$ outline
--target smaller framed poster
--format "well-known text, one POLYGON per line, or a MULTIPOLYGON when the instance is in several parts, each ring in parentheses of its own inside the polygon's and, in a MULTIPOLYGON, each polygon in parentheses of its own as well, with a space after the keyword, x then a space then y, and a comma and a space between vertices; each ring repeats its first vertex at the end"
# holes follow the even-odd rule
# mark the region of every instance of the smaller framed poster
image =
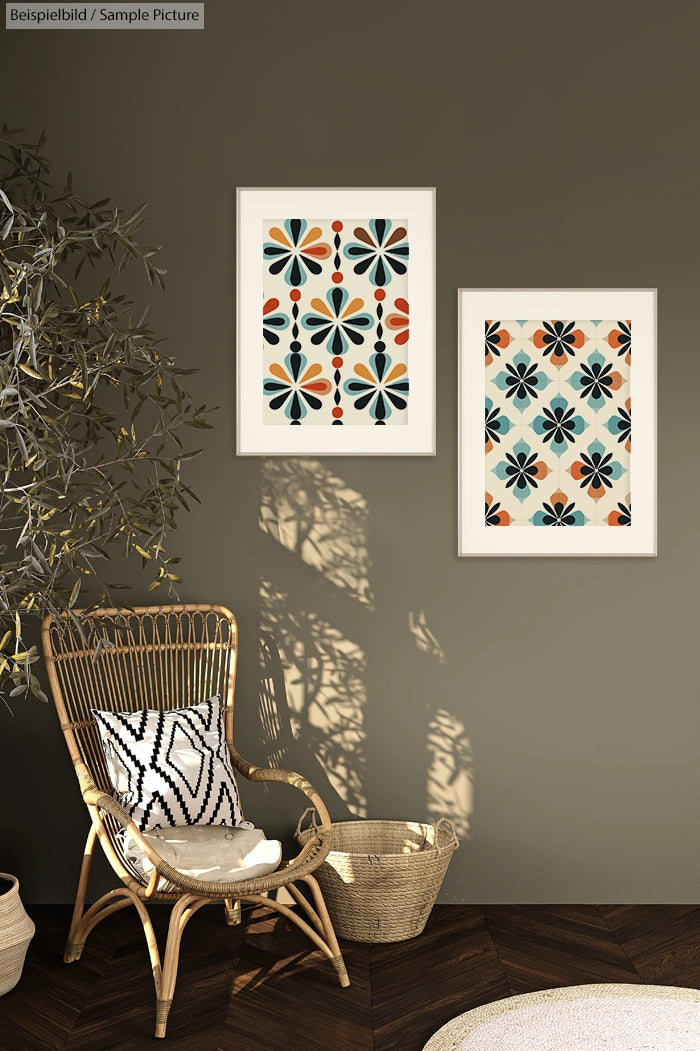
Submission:
POLYGON ((435 189, 240 188, 237 199, 237 452, 241 455, 435 455, 435 189))
POLYGON ((656 555, 656 289, 460 289, 459 294, 459 556, 656 555))

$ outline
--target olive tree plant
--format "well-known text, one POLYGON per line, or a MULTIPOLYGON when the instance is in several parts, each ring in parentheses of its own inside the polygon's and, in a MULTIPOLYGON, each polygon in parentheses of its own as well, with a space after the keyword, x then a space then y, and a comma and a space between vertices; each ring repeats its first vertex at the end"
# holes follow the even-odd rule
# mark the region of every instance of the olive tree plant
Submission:
POLYGON ((43 142, 23 143, 5 126, 0 137, 0 691, 12 695, 27 691, 44 698, 32 665, 39 658, 35 647, 27 647, 22 640, 29 619, 69 612, 81 605, 113 604, 110 567, 115 557, 137 556, 150 571, 150 588, 172 588, 179 580, 174 568, 179 559, 167 556, 165 541, 179 507, 187 509, 193 493, 182 477, 183 463, 198 453, 185 447, 183 428, 208 428, 206 406, 197 406, 180 382, 189 371, 176 367, 130 299, 112 290, 112 282, 131 261, 143 267, 151 285, 162 287, 165 271, 153 262, 158 249, 141 245, 136 236, 144 221, 144 206, 128 214, 105 199, 90 205, 73 191, 70 174, 62 193, 52 192, 49 163, 42 154, 43 142))

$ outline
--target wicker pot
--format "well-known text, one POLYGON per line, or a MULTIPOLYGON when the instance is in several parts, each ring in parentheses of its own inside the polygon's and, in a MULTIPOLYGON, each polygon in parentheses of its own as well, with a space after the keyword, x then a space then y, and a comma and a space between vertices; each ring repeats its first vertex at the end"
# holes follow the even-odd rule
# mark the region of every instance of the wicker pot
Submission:
POLYGON ((27 949, 35 930, 34 924, 25 911, 19 895, 19 884, 16 877, 0 872, 0 995, 7 993, 17 984, 21 975, 27 949))
MULTIPOLYGON (((332 827, 332 847, 325 861, 314 873, 320 885, 336 934, 347 939, 362 942, 396 942, 416 937, 422 933, 433 906, 458 840, 451 822, 442 817, 434 825, 400 821, 368 820, 334 823, 332 827)), ((300 830, 307 810, 297 826, 297 840, 301 846, 315 833, 315 826, 300 830)))

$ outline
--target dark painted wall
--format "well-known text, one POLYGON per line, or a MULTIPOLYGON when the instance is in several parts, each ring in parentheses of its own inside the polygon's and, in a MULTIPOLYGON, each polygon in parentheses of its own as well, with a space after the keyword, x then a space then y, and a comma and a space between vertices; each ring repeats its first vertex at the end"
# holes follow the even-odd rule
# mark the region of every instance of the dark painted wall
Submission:
MULTIPOLYGON (((151 320, 181 363, 201 368, 191 384, 200 399, 221 404, 203 456, 189 472, 203 503, 182 520, 172 544, 183 557, 182 599, 228 603, 241 619, 238 745, 259 759, 257 633, 266 625, 286 648, 296 740, 284 729, 285 752, 323 785, 334 814, 421 818, 443 811, 470 830, 444 884, 444 901, 694 901, 698 863, 697 542, 697 332, 698 13, 688 5, 518 3, 316 2, 207 0, 205 32, 4 32, 1 38, 5 120, 34 134, 45 128, 58 184, 69 168, 87 199, 112 195, 124 208, 149 200, 148 239, 165 245, 167 292, 154 295, 135 273, 126 280, 130 293, 151 303, 151 320), (438 191, 437 458, 243 461, 234 457, 235 193, 236 185, 435 185, 438 191), (470 286, 657 286, 659 290, 659 558, 651 559, 456 559, 456 288, 470 286), (322 758, 337 779, 327 782, 322 758)), ((27 902, 70 900, 86 819, 52 708, 28 700, 0 719, 0 867, 19 874, 27 902)), ((265 796, 255 816, 277 833, 296 801, 265 796)), ((134 568, 135 599, 145 598, 148 581, 134 568)))

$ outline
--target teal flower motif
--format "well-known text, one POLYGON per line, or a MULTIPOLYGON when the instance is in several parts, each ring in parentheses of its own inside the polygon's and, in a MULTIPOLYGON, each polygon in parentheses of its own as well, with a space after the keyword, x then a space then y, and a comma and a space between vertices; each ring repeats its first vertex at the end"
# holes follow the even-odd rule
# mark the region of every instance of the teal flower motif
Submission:
POLYGON ((530 446, 524 440, 520 440, 514 445, 512 453, 505 453, 505 459, 497 464, 493 469, 493 473, 501 480, 506 482, 506 488, 512 488, 516 498, 522 502, 529 496, 533 488, 537 488, 539 482, 543 480, 550 470, 545 462, 537 459, 537 453, 533 453, 530 446))
POLYGON ((494 407, 492 400, 488 396, 485 400, 485 452, 488 453, 493 449, 495 443, 500 443, 502 437, 508 433, 513 425, 511 420, 506 416, 502 414, 498 406, 494 407))
POLYGON ((506 398, 512 398, 516 408, 522 411, 528 408, 531 403, 531 398, 538 398, 539 394, 548 386, 551 381, 545 373, 538 370, 537 363, 532 363, 528 354, 521 350, 514 356, 512 365, 506 362, 506 371, 498 373, 494 381, 497 388, 506 392, 506 398))
POLYGON ((570 442, 574 442, 574 437, 580 435, 588 425, 581 416, 575 416, 575 406, 569 407, 567 400, 558 394, 550 403, 549 408, 543 407, 543 414, 536 417, 532 424, 533 430, 539 435, 544 435, 544 442, 549 442, 553 452, 559 457, 568 450, 570 442))
POLYGON ((588 358, 588 365, 581 363, 581 370, 576 372, 569 378, 568 382, 575 390, 579 392, 582 399, 586 399, 590 408, 597 412, 605 404, 605 400, 612 398, 612 391, 618 390, 622 385, 623 379, 620 373, 612 371, 613 365, 607 362, 605 357, 596 349, 588 358))
POLYGON ((313 332, 311 343, 317 346, 325 341, 326 348, 333 356, 342 356, 348 349, 350 341, 357 347, 364 342, 364 332, 372 328, 374 321, 373 315, 361 312, 365 302, 360 298, 356 298, 349 302, 349 295, 346 289, 336 286, 329 290, 325 297, 327 304, 317 297, 311 300, 312 312, 304 315, 301 320, 303 328, 313 332))

